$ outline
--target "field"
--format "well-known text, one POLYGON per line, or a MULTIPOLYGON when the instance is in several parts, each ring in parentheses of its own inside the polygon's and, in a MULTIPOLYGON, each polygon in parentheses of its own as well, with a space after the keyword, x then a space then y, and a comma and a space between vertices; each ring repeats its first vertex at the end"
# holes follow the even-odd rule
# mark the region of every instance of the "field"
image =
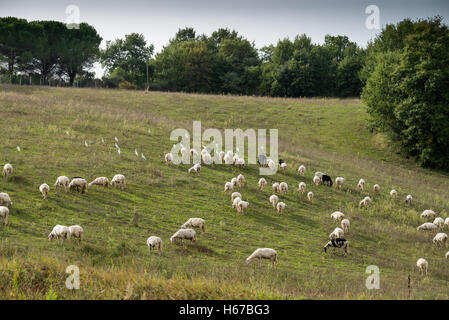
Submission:
POLYGON ((384 136, 368 132, 366 108, 359 99, 293 99, 223 96, 110 90, 34 87, 0 86, 0 164, 11 163, 15 170, 8 180, 0 179, 0 192, 7 192, 13 200, 9 225, 0 227, 0 299, 437 299, 449 299, 449 263, 445 258, 446 249, 433 246, 430 236, 417 231, 416 227, 425 221, 418 215, 425 209, 432 209, 445 219, 449 214, 449 182, 447 174, 423 169, 397 153, 384 136), (203 129, 210 128, 275 128, 279 129, 279 153, 288 164, 287 172, 266 177, 268 185, 264 192, 257 191, 258 169, 254 164, 242 169, 222 165, 204 166, 200 177, 187 174, 188 165, 166 166, 162 156, 171 150, 170 132, 176 128, 192 129, 192 120, 201 120, 203 129), (111 177, 118 172, 125 175, 129 184, 124 191, 94 187, 85 194, 55 190, 53 186, 58 175, 81 176, 90 181, 99 176, 111 177), (336 210, 344 212, 351 222, 350 253, 346 258, 339 249, 324 253, 322 248, 336 224, 329 215, 336 210), (199 235, 196 243, 170 244, 169 237, 190 217, 203 217, 206 221, 206 233, 199 235), (241 192, 250 205, 246 213, 240 216, 231 208, 230 195, 223 192, 224 183, 241 172, 248 182, 241 192), (79 245, 71 241, 62 244, 48 241, 47 236, 55 224, 84 226, 85 240, 79 245), (289 194, 281 197, 288 207, 279 217, 268 202, 273 181, 286 181, 289 185, 289 194), (273 247, 279 252, 279 263, 275 269, 268 261, 246 265, 245 260, 257 247, 273 247), (347 178, 343 190, 311 185, 315 170, 347 178), (81 289, 70 291, 65 287, 66 269, 70 264, 80 267, 81 289), (380 268, 380 290, 367 290, 365 268, 374 264, 380 268), (162 256, 147 251, 146 239, 151 235, 160 236, 164 242, 162 256), (300 180, 316 195, 313 204, 297 191, 300 180), (429 261, 429 275, 420 276, 415 262, 422 256, 429 261), (358 203, 366 195, 373 197, 373 207, 359 210, 358 203), (43 200, 38 188, 45 181, 52 189, 47 200, 43 200), (367 186, 364 192, 357 191, 356 184, 360 178, 365 178, 367 186), (411 193, 416 201, 410 206, 404 204, 405 195, 411 193), (304 178, 296 172, 300 163, 308 167, 304 178), (373 195, 372 187, 376 182, 382 187, 379 195, 373 195), (392 199, 388 193, 393 188, 399 192, 399 199, 392 199), (115 150, 114 137, 119 139, 121 155, 115 150), (144 154, 146 160, 133 154, 135 149, 144 154))

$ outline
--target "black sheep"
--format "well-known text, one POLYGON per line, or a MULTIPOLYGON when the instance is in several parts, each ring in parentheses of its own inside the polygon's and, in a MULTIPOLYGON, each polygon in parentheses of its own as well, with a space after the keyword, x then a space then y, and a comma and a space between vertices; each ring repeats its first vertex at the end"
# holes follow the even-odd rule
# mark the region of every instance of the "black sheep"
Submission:
POLYGON ((332 187, 333 183, 331 177, 327 175, 323 174, 322 178, 323 184, 324 185, 328 185, 326 186, 332 187))

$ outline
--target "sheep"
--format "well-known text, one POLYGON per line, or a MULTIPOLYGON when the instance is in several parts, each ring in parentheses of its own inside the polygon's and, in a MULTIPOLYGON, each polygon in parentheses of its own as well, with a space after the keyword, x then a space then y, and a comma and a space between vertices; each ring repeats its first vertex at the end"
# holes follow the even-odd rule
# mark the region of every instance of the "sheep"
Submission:
POLYGON ((53 238, 65 240, 63 239, 70 239, 70 230, 68 227, 60 225, 56 225, 52 230, 48 236, 49 241, 53 240, 53 238))
POLYGON ((189 153, 187 149, 185 147, 181 147, 180 151, 181 153, 182 159, 186 159, 186 157, 189 153))
POLYGON ((223 162, 224 160, 225 152, 223 151, 221 151, 218 153, 220 161, 223 162))
POLYGON ((380 186, 377 184, 376 183, 373 187, 373 191, 376 193, 379 193, 380 191, 380 186))
POLYGON ((278 202, 276 206, 277 212, 279 215, 283 213, 281 212, 286 208, 286 204, 283 202, 278 202))
POLYGON ((258 259, 260 264, 261 259, 270 259, 274 267, 277 263, 277 251, 271 248, 258 248, 246 259, 246 263, 248 264, 255 259, 258 259))
POLYGON ((357 186, 357 188, 361 189, 361 191, 364 191, 365 184, 365 180, 362 178, 361 178, 358 183, 357 186))
POLYGON ((88 188, 90 188, 94 185, 104 186, 102 187, 107 188, 109 188, 109 179, 106 177, 99 177, 97 178, 88 184, 88 188))
POLYGON ((244 186, 245 178, 242 174, 239 174, 237 177, 237 183, 240 188, 242 188, 244 186))
POLYGON ((68 177, 66 176, 59 176, 56 181, 54 185, 55 187, 56 188, 61 186, 65 188, 65 190, 66 192, 69 185, 70 181, 68 177))
POLYGON ((335 180, 335 182, 336 188, 341 189, 341 188, 343 185, 345 181, 346 180, 342 177, 337 177, 335 180))
POLYGON ((69 190, 75 190, 73 189, 79 190, 80 187, 81 189, 81 193, 84 194, 87 190, 87 182, 85 179, 81 178, 73 178, 69 185, 69 190))
POLYGON ((111 186, 120 185, 120 188, 123 190, 126 186, 126 180, 124 175, 120 174, 116 174, 111 181, 111 186))
POLYGON ((280 192, 280 184, 278 182, 274 182, 276 183, 273 183, 272 187, 275 194, 280 192))
POLYGON ((438 227, 441 229, 445 228, 444 227, 445 222, 444 219, 440 218, 442 217, 438 217, 434 219, 433 223, 438 227))
POLYGON ((4 177, 7 178, 8 178, 9 175, 13 172, 13 168, 11 164, 8 163, 4 165, 3 169, 4 177))
POLYGON ((276 204, 278 203, 279 199, 279 197, 275 194, 274 194, 270 196, 269 201, 273 206, 273 208, 276 208, 276 204))
POLYGON ((306 169, 307 168, 303 165, 300 165, 298 169, 298 173, 299 173, 303 176, 304 176, 306 169))
POLYGON ((345 219, 341 220, 341 226, 345 234, 348 234, 350 230, 350 221, 348 219, 345 219))
POLYGON ((394 198, 397 198, 398 194, 398 192, 394 189, 390 191, 390 196, 394 198))
POLYGON ((417 227, 418 232, 419 231, 433 231, 437 230, 438 227, 434 224, 429 222, 427 222, 417 227))
POLYGON ((230 191, 233 190, 233 186, 231 182, 226 182, 224 186, 224 192, 230 191))
POLYGON ((170 241, 173 243, 177 240, 181 240, 181 241, 183 244, 185 239, 192 241, 190 242, 195 242, 196 240, 196 232, 192 229, 183 229, 181 228, 174 234, 170 237, 170 241))
POLYGON ((231 196, 231 199, 233 202, 235 198, 240 197, 240 198, 242 197, 240 193, 238 192, 233 192, 231 196))
POLYGON ((363 205, 363 207, 368 208, 370 205, 371 207, 372 202, 371 198, 368 196, 367 196, 359 202, 359 207, 360 209, 363 205))
POLYGON ((203 153, 202 156, 202 160, 204 164, 212 164, 212 158, 210 154, 208 153, 203 153))
POLYGON ((274 170, 276 165, 274 161, 272 159, 268 159, 267 162, 268 167, 272 170, 274 170))
POLYGON ((449 259, 449 251, 445 254, 445 258, 448 259, 449 259))
POLYGON ((188 173, 193 173, 193 172, 197 174, 199 176, 200 176, 201 168, 201 164, 197 163, 195 164, 194 165, 194 166, 188 169, 188 173))
POLYGON ((315 172, 314 176, 318 176, 321 181, 323 175, 325 174, 321 172, 315 172))
POLYGON ((283 162, 284 163, 280 164, 280 167, 283 172, 284 174, 287 167, 287 163, 283 162))
POLYGON ((158 254, 161 255, 162 249, 162 239, 156 236, 150 236, 147 240, 147 244, 150 254, 152 249, 157 248, 158 250, 158 254))
POLYGON ((8 207, 2 206, 0 206, 0 217, 2 217, 4 221, 4 224, 7 225, 9 221, 9 211, 8 207))
POLYGON ((189 227, 194 228, 199 228, 203 231, 201 232, 205 232, 205 221, 201 218, 189 218, 181 227, 181 229, 185 229, 189 227))
POLYGON ((279 185, 280 193, 284 194, 288 192, 288 184, 285 182, 281 182, 279 185))
POLYGON ((425 259, 421 258, 420 257, 417 261, 417 267, 418 267, 421 274, 425 274, 424 273, 427 275, 428 267, 428 263, 425 259))
POLYGON ((331 218, 332 218, 337 221, 342 221, 340 220, 344 219, 345 215, 343 213, 339 211, 336 211, 331 214, 331 218))
POLYGON ((439 246, 439 245, 443 245, 445 246, 448 240, 448 235, 445 233, 437 233, 435 237, 433 239, 433 243, 439 246))
POLYGON ((173 155, 172 153, 168 153, 164 155, 165 162, 168 166, 170 164, 168 163, 173 163, 174 157, 173 159, 173 155))
POLYGON ((233 163, 232 158, 232 156, 228 154, 225 154, 223 158, 224 163, 228 165, 232 164, 233 163))
POLYGON ((341 238, 344 236, 344 230, 338 227, 336 228, 335 228, 333 232, 329 235, 330 240, 334 239, 341 238))
POLYGON ((312 201, 314 196, 313 192, 308 192, 307 197, 309 201, 312 201))
POLYGON ((13 203, 12 202, 8 194, 3 192, 1 193, 0 194, 0 205, 5 205, 9 208, 11 207, 13 203))
POLYGON ((189 152, 192 159, 197 159, 199 155, 197 151, 193 148, 189 150, 191 151, 189 152))
POLYGON ((40 185, 39 189, 43 197, 43 199, 46 199, 49 191, 50 191, 50 188, 47 183, 46 185, 45 183, 41 185, 40 185))
POLYGON ((243 214, 244 209, 247 209, 249 205, 249 203, 245 201, 239 201, 237 205, 237 209, 238 213, 243 214))
POLYGON ((238 184, 237 178, 235 177, 231 179, 231 183, 233 188, 235 188, 238 184))
POLYGON ((426 218, 435 219, 436 217, 436 213, 432 210, 424 210, 421 215, 422 218, 426 218))
POLYGON ((243 158, 239 158, 235 163, 235 166, 240 168, 244 168, 245 166, 245 160, 243 158))
POLYGON ((304 182, 300 182, 298 186, 299 192, 304 193, 306 189, 306 184, 304 182))
POLYGON ((407 195, 405 201, 406 203, 411 204, 413 200, 413 199, 412 195, 408 194, 410 195, 407 195))
POLYGON ((327 175, 323 174, 321 180, 323 181, 323 185, 328 185, 326 186, 332 187, 333 183, 331 177, 327 175))
POLYGON ((233 200, 232 207, 233 208, 237 208, 238 205, 240 201, 242 201, 241 197, 237 197, 233 200))
POLYGON ((266 179, 262 178, 260 178, 258 182, 258 187, 260 191, 263 191, 265 186, 267 183, 266 179))
POLYGON ((232 161, 235 166, 236 164, 239 159, 239 158, 238 154, 234 154, 232 158, 232 161))
POLYGON ((319 176, 315 175, 313 179, 314 184, 317 186, 318 186, 321 180, 319 176))
POLYGON ((333 239, 326 243, 326 244, 324 247, 324 252, 326 253, 328 248, 331 247, 338 248, 342 248, 344 251, 344 255, 347 255, 348 253, 349 243, 350 242, 343 238, 335 238, 337 239, 333 239))
POLYGON ((77 238, 79 243, 81 242, 83 233, 83 229, 81 226, 77 225, 71 225, 73 226, 69 226, 70 237, 77 238))
POLYGON ((445 219, 444 224, 445 225, 449 228, 449 217, 445 219))

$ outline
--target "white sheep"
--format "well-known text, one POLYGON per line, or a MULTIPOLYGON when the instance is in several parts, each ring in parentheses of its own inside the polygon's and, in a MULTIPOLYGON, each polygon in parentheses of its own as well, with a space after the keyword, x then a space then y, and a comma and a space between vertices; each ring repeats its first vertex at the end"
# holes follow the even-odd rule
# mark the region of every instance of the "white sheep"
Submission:
POLYGON ((300 165, 298 169, 298 173, 299 173, 303 176, 304 176, 306 169, 307 168, 303 165, 300 165))
POLYGON ((434 231, 438 229, 438 227, 434 224, 430 222, 427 222, 417 227, 418 232, 419 231, 434 231))
POLYGON ((105 188, 109 188, 109 179, 106 177, 98 177, 88 184, 88 188, 90 188, 94 185, 97 185, 105 187, 105 188))
POLYGON ((180 151, 181 153, 182 159, 186 159, 186 158, 189 153, 189 152, 185 147, 181 147, 180 151))
POLYGON ((315 175, 313 179, 314 184, 317 186, 318 186, 321 180, 321 178, 319 176, 315 175))
POLYGON ((280 167, 283 172, 284 174, 287 167, 287 163, 284 162, 280 164, 280 167))
POLYGON ((340 220, 344 219, 345 215, 343 213, 339 211, 336 211, 331 214, 331 218, 332 218, 337 221, 342 221, 340 220))
POLYGON ((85 179, 81 178, 73 178, 69 185, 69 190, 73 190, 75 189, 79 191, 80 189, 83 194, 87 191, 87 182, 85 179))
POLYGON ((239 158, 235 163, 235 166, 240 168, 244 168, 246 164, 244 159, 243 158, 239 158))
POLYGON ((199 155, 198 152, 193 148, 191 148, 190 150, 190 154, 191 158, 195 160, 196 158, 197 160, 199 155))
POLYGON ((274 170, 276 165, 274 161, 272 159, 268 159, 267 162, 267 164, 270 169, 270 170, 274 170))
POLYGON ((449 229, 449 217, 445 219, 444 225, 448 227, 449 229))
POLYGON ((0 194, 0 205, 6 205, 7 207, 11 207, 13 203, 12 202, 8 194, 3 192, 1 193, 0 194))
POLYGON ((438 217, 436 218, 435 218, 433 222, 438 228, 443 229, 444 227, 445 222, 443 218, 439 217, 438 217))
POLYGON ((408 194, 410 195, 407 195, 405 201, 406 203, 411 204, 413 200, 413 199, 412 195, 408 194))
POLYGON ((197 163, 192 166, 194 167, 189 168, 188 171, 189 175, 191 173, 196 173, 199 177, 201 170, 201 164, 197 163))
POLYGON ((358 183, 357 186, 357 188, 361 189, 363 192, 365 185, 365 180, 362 178, 361 178, 358 183))
POLYGON ((370 205, 371 207, 372 202, 371 198, 368 196, 367 196, 359 202, 359 207, 360 209, 363 205, 363 207, 368 208, 370 205))
POLYGON ((177 240, 181 240, 181 241, 183 244, 185 239, 192 241, 190 242, 195 242, 196 240, 196 234, 195 230, 191 229, 179 229, 177 232, 170 237, 170 241, 173 243, 174 242, 177 240))
POLYGON ((449 251, 445 254, 445 258, 448 259, 449 259, 449 251))
POLYGON ((343 177, 337 177, 335 180, 335 184, 336 188, 341 189, 341 188, 344 184, 345 180, 343 177))
POLYGON ((420 257, 417 261, 417 267, 418 267, 421 274, 425 274, 424 273, 427 275, 428 267, 428 263, 425 259, 421 258, 420 257))
POLYGON ((344 234, 344 233, 343 229, 342 229, 338 227, 336 228, 335 228, 333 232, 329 235, 330 240, 339 238, 343 238, 344 234))
POLYGON ((202 156, 202 160, 204 164, 212 164, 212 158, 210 154, 208 153, 203 153, 202 156))
POLYGON ((270 196, 269 201, 273 206, 273 208, 276 208, 276 204, 278 203, 279 199, 279 197, 275 194, 274 194, 270 196))
POLYGON ((306 190, 306 184, 304 182, 300 182, 298 186, 299 192, 304 193, 306 190))
POLYGON ((286 208, 286 204, 283 202, 278 202, 276 206, 277 212, 279 215, 283 213, 281 212, 286 208))
POLYGON ((274 267, 277 263, 277 251, 271 248, 258 248, 246 259, 246 263, 248 264, 255 259, 258 259, 260 264, 261 259, 270 259, 274 267))
POLYGON ((424 218, 435 219, 436 215, 436 213, 432 210, 426 209, 428 210, 424 210, 421 214, 421 217, 424 218))
POLYGON ((171 153, 167 153, 166 155, 165 153, 164 159, 165 157, 165 161, 168 166, 169 163, 173 163, 174 157, 173 159, 173 154, 171 153))
POLYGON ((162 251, 162 239, 156 236, 150 236, 147 240, 147 245, 149 249, 149 250, 151 254, 151 250, 157 248, 158 250, 158 254, 160 255, 162 251))
POLYGON ((13 172, 13 168, 11 164, 8 163, 4 165, 3 169, 4 177, 7 178, 8 178, 9 175, 13 172))
POLYGON ((2 217, 4 221, 4 224, 7 225, 9 220, 9 211, 8 207, 2 206, 0 206, 0 217, 2 217))
POLYGON ((375 193, 379 193, 380 192, 380 188, 379 184, 375 184, 373 187, 373 190, 375 193))
POLYGON ((397 198, 398 196, 398 192, 394 189, 390 191, 390 196, 394 197, 392 198, 397 198))
POLYGON ((274 182, 272 186, 274 193, 279 193, 280 191, 280 184, 278 182, 274 182))
POLYGON ((39 189, 43 197, 43 199, 46 199, 48 194, 50 190, 50 188, 47 183, 46 185, 45 183, 41 185, 40 185, 39 189))
POLYGON ((81 242, 83 234, 83 232, 84 232, 82 227, 78 225, 73 225, 68 227, 69 229, 71 239, 72 238, 77 238, 79 243, 80 242, 81 242))
POLYGON ((223 162, 224 160, 225 152, 223 151, 221 151, 218 153, 220 161, 223 162))
POLYGON ((231 179, 231 183, 233 187, 233 188, 237 187, 238 183, 237 178, 235 177, 231 179))
POLYGON ((258 187, 260 191, 263 191, 265 186, 267 183, 266 179, 262 178, 260 178, 258 182, 258 187))
POLYGON ((321 172, 315 172, 314 176, 318 176, 320 179, 321 180, 322 180, 322 176, 325 174, 321 172))
POLYGON ((56 225, 52 230, 48 236, 48 238, 50 241, 54 239, 53 238, 65 240, 66 239, 70 239, 70 230, 68 227, 60 225, 56 225))
POLYGON ((312 201, 314 197, 314 196, 313 192, 309 191, 311 192, 308 192, 307 197, 309 201, 312 201))
POLYGON ((433 239, 433 243, 439 246, 439 245, 443 245, 445 246, 448 240, 448 235, 445 233, 437 233, 435 237, 433 239))
POLYGON ((237 208, 238 205, 240 201, 242 201, 241 197, 237 197, 233 200, 232 207, 233 208, 237 208))
POLYGON ((245 209, 247 209, 249 205, 249 203, 245 201, 241 200, 243 201, 239 201, 237 205, 237 209, 238 213, 243 214, 245 209))
POLYGON ((126 180, 124 175, 120 174, 116 174, 111 181, 111 186, 120 185, 120 188, 123 189, 126 187, 126 180))
POLYGON ((239 197, 242 198, 241 194, 238 192, 234 192, 231 194, 231 198, 232 202, 233 202, 235 198, 239 197))
POLYGON ((229 165, 233 163, 232 156, 227 153, 227 154, 224 155, 223 160, 225 164, 229 165))
POLYGON ((226 182, 224 186, 224 192, 228 191, 232 191, 233 190, 233 186, 231 182, 226 182))
POLYGON ((242 188, 244 185, 245 181, 245 177, 241 174, 240 173, 237 177, 237 183, 240 188, 242 188))
POLYGON ((285 194, 288 192, 288 184, 285 182, 281 182, 279 185, 279 187, 280 193, 285 194))
POLYGON ((234 166, 235 164, 236 166, 236 164, 239 159, 239 158, 238 154, 234 154, 232 158, 234 166))
POLYGON ((203 231, 201 232, 205 232, 205 220, 204 220, 201 218, 190 218, 180 227, 183 229, 185 229, 189 227, 194 228, 199 228, 203 231))
POLYGON ((350 221, 348 219, 345 219, 341 220, 341 226, 345 234, 348 234, 350 230, 350 221))
POLYGON ((59 176, 57 179, 55 185, 54 183, 55 188, 60 187, 60 186, 64 187, 66 191, 69 185, 70 181, 68 177, 66 176, 59 176))

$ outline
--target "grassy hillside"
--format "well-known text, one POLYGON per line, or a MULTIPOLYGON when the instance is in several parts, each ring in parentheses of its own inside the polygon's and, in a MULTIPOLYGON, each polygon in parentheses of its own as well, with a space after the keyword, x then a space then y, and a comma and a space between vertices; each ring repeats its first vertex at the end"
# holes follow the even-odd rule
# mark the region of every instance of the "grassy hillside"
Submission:
POLYGON ((367 132, 365 106, 358 99, 286 99, 117 91, 106 90, 1 86, 0 91, 0 165, 9 162, 16 168, 9 180, 0 179, 0 191, 9 193, 13 202, 8 226, 0 226, 0 299, 26 298, 51 299, 222 299, 276 299, 280 298, 343 299, 389 298, 397 299, 449 298, 449 268, 444 256, 447 250, 433 246, 430 237, 417 232, 415 227, 424 222, 418 215, 425 209, 432 209, 445 219, 449 214, 449 181, 447 175, 424 170, 396 154, 383 137, 367 132), (282 216, 277 216, 267 200, 273 191, 268 187, 262 192, 257 191, 258 169, 254 165, 242 170, 222 165, 211 167, 204 166, 200 177, 187 174, 188 166, 166 166, 162 156, 171 149, 170 132, 179 126, 191 130, 193 120, 201 120, 204 128, 279 128, 280 155, 288 164, 288 172, 266 177, 270 186, 273 181, 287 181, 291 190, 282 198, 288 207, 282 216), (125 174, 128 182, 127 190, 92 188, 85 195, 54 190, 53 185, 58 175, 81 176, 89 180, 102 176, 111 177, 117 173, 125 174), (343 211, 351 221, 350 254, 344 258, 340 251, 324 253, 322 247, 337 224, 331 220, 330 215, 335 210, 343 211), (203 217, 206 221, 206 233, 199 236, 196 243, 183 246, 170 243, 169 238, 189 217, 203 217), (223 183, 242 172, 248 180, 241 193, 251 204, 245 215, 239 216, 230 206, 230 195, 223 192, 223 183), (49 242, 47 236, 55 224, 84 226, 85 239, 81 244, 49 242), (274 270, 267 261, 246 265, 245 260, 257 247, 273 247, 279 252, 279 264, 274 270), (347 178, 343 190, 311 185, 315 170, 347 178), (73 293, 65 288, 65 268, 72 264, 80 266, 81 288, 73 293), (365 288, 365 267, 376 264, 380 269, 380 290, 370 291, 365 288), (146 238, 151 235, 158 235, 164 240, 163 256, 148 253, 146 238), (303 180, 316 196, 313 204, 297 192, 297 184, 303 180), (421 256, 429 261, 429 276, 419 276, 415 261, 421 256), (373 197, 373 207, 367 210, 358 209, 358 203, 366 194, 373 197), (46 181, 52 189, 47 200, 42 200, 38 187, 46 181), (365 192, 358 192, 355 185, 362 176, 368 182, 365 192), (407 193, 414 195, 415 202, 410 207, 403 204, 407 193), (300 164, 306 165, 307 171, 303 178, 295 172, 300 164), (399 198, 393 201, 388 194, 392 187, 399 191, 399 198), (373 195, 372 187, 377 182, 381 187, 381 195, 373 195), (121 156, 114 147, 114 136, 120 140, 121 156), (135 156, 134 149, 144 154, 147 160, 135 156), (411 290, 406 286, 409 273, 411 277, 411 290))

